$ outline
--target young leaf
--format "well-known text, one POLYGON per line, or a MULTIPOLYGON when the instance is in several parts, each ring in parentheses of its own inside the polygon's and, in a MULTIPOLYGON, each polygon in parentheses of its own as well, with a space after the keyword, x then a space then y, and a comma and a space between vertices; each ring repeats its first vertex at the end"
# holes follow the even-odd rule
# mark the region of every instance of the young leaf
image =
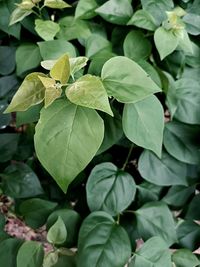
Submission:
POLYGON ((91 211, 96 211, 101 210, 107 212, 113 216, 114 216, 120 213, 128 207, 134 199, 136 191, 136 186, 133 177, 129 174, 123 171, 119 170, 114 164, 108 162, 106 163, 102 163, 94 167, 90 175, 86 186, 87 198, 87 202, 89 207, 91 211))
POLYGON ((114 23, 120 25, 125 25, 131 17, 133 12, 132 7, 129 0, 122 0, 124 1, 118 0, 111 0, 107 1, 101 6, 95 10, 97 14, 98 14, 105 20, 109 22, 114 23))
POLYGON ((151 237, 155 236, 159 236, 165 241, 167 245, 171 245, 177 241, 175 226, 175 223, 171 213, 167 205, 161 202, 149 202, 143 206, 135 212, 137 219, 137 225, 139 232, 144 240, 146 240, 151 237))
POLYGON ((56 80, 58 80, 63 84, 67 83, 68 80, 70 75, 70 66, 68 54, 67 56, 66 54, 64 55, 58 59, 53 67, 50 71, 50 76, 56 80))
POLYGON ((158 237, 152 237, 144 243, 140 249, 135 253, 132 261, 129 266, 130 267, 161 267, 159 266, 168 267, 172 267, 171 258, 171 253, 167 245, 163 240, 162 238, 158 237))
POLYGON ((105 112, 112 116, 113 116, 113 113, 110 107, 110 105, 108 99, 107 93, 101 81, 98 77, 94 76, 87 74, 89 75, 85 75, 80 78, 74 83, 66 89, 66 95, 71 102, 77 105, 78 105, 94 109, 97 109, 105 112))
POLYGON ((27 267, 41 267, 41 266, 43 262, 44 255, 44 251, 42 245, 36 242, 32 241, 26 241, 20 248, 17 255, 17 267, 22 267, 20 266, 27 267))
POLYGON ((63 244, 67 237, 67 231, 64 223, 61 217, 59 216, 57 220, 53 226, 48 230, 47 237, 48 242, 52 243, 53 244, 63 244))
POLYGON ((131 254, 131 247, 130 243, 129 238, 126 232, 121 226, 116 224, 112 217, 108 214, 100 211, 91 213, 84 221, 82 225, 79 233, 78 248, 78 267, 86 267, 90 266, 97 267, 105 267, 106 265, 110 267, 121 267, 125 265, 129 258, 131 254))
POLYGON ((157 98, 153 95, 133 104, 126 104, 124 108, 122 121, 123 123, 123 128, 124 132, 128 139, 129 139, 134 143, 147 149, 151 150, 159 156, 157 157, 161 157, 162 143, 163 138, 164 122, 164 112, 161 104, 157 98))
POLYGON ((94 0, 80 0, 77 5, 75 13, 75 19, 90 19, 96 16, 95 10, 98 6, 97 2, 94 0))
POLYGON ((153 153, 151 151, 145 150, 141 155, 139 159, 139 166, 138 164, 139 171, 142 177, 146 180, 154 184, 163 186, 178 185, 183 185, 187 186, 188 184, 186 177, 187 177, 187 165, 177 160, 164 151, 162 151, 162 158, 160 159, 153 153))
POLYGON ((30 0, 21 0, 23 1, 19 4, 17 4, 21 9, 30 10, 36 5, 30 0))
POLYGON ((153 94, 154 93, 162 91, 157 85, 139 65, 130 59, 122 56, 118 56, 112 58, 105 63, 102 69, 101 75, 103 83, 107 91, 109 96, 114 96, 119 102, 128 103, 134 103, 143 99, 153 94))
POLYGON ((45 0, 44 2, 44 6, 46 6, 50 8, 56 9, 60 9, 72 7, 64 1, 62 0, 45 0))
POLYGON ((59 24, 54 22, 50 20, 46 20, 46 21, 40 19, 36 19, 35 22, 35 29, 39 36, 45 40, 46 41, 53 40, 55 36, 59 31, 60 29, 59 24))
POLYGON ((18 22, 22 21, 25 17, 29 16, 33 11, 31 10, 22 9, 19 7, 17 7, 12 13, 10 17, 10 21, 9 26, 13 25, 18 22))
POLYGON ((162 60, 167 56, 173 52, 177 47, 179 43, 179 38, 173 32, 173 30, 166 30, 165 28, 161 27, 159 27, 155 32, 154 36, 154 40, 155 44, 160 56, 161 60, 162 60))
POLYGON ((35 142, 35 147, 38 158, 42 164, 53 177, 64 192, 67 191, 68 186, 77 175, 82 171, 95 155, 102 142, 104 134, 104 126, 102 120, 95 110, 90 109, 77 106, 64 99, 55 101, 50 107, 42 110, 40 119, 36 127, 35 142), (60 164, 55 161, 55 156, 56 158, 60 164))
POLYGON ((187 266, 194 267, 199 266, 200 262, 196 256, 190 251, 186 249, 180 249, 176 251, 175 251, 172 256, 172 261, 175 263, 176 267, 189 267, 187 266))
POLYGON ((44 77, 46 76, 42 73, 37 72, 27 75, 26 77, 18 90, 14 96, 10 104, 6 110, 3 112, 6 113, 17 111, 24 111, 26 110, 30 107, 37 104, 41 103, 44 99, 45 92, 45 88, 42 83, 38 77, 38 76, 42 76, 44 77))
POLYGON ((69 58, 70 66, 70 74, 72 77, 73 78, 74 78, 74 74, 87 65, 88 59, 87 57, 77 57, 75 58, 69 58))

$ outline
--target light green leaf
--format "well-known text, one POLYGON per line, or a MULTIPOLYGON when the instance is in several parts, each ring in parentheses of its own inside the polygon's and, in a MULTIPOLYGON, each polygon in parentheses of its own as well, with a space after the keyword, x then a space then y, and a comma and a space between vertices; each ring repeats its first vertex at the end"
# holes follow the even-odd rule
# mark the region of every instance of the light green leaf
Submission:
POLYGON ((136 186, 133 177, 129 174, 125 172, 120 170, 112 163, 106 162, 95 166, 92 171, 88 179, 86 187, 87 197, 87 202, 89 207, 91 211, 96 211, 101 210, 106 212, 114 216, 115 216, 125 210, 131 203, 134 199, 136 191, 136 186))
POLYGON ((26 241, 20 248, 17 255, 17 267, 41 267, 41 266, 43 262, 44 255, 44 251, 42 245, 36 242, 32 241, 26 241))
POLYGON ((16 61, 17 75, 20 76, 24 73, 35 68, 39 66, 41 59, 39 48, 36 44, 28 43, 26 44, 22 44, 17 48, 16 53, 16 61))
POLYGON ((125 134, 129 140, 138 145, 151 150, 159 156, 157 157, 161 157, 162 143, 163 138, 164 122, 164 112, 162 106, 160 102, 156 97, 152 95, 152 96, 148 97, 143 100, 133 104, 126 104, 124 108, 122 121, 123 123, 123 129, 125 134))
POLYGON ((179 38, 173 32, 173 30, 167 30, 162 27, 159 27, 155 32, 154 36, 154 40, 155 44, 160 56, 161 60, 162 60, 167 56, 173 52, 177 47, 179 43, 179 38))
POLYGON ((134 103, 143 99, 157 92, 161 91, 159 87, 153 81, 143 69, 135 62, 125 57, 121 56, 117 56, 112 58, 105 63, 102 69, 101 75, 103 83, 106 89, 109 96, 114 96, 119 102, 128 103, 134 103))
POLYGON ((57 182, 64 192, 66 192, 68 186, 71 182, 87 165, 95 155, 102 142, 104 133, 104 127, 103 122, 95 110, 85 108, 72 104, 66 100, 57 100, 48 108, 42 110, 40 119, 36 127, 35 142, 35 147, 37 155, 41 163, 57 182), (55 159, 55 157, 59 161, 59 165, 55 159))
POLYGON ((96 16, 95 10, 98 6, 97 2, 94 0, 80 0, 77 5, 75 13, 75 18, 78 19, 90 19, 96 16))
POLYGON ((56 60, 60 57, 67 53, 68 55, 72 57, 76 57, 76 51, 74 46, 70 43, 64 40, 51 40, 53 41, 48 41, 40 42, 38 43, 41 55, 43 60, 56 60))
POLYGON ((140 249, 136 252, 135 253, 132 261, 129 266, 130 267, 161 267, 159 266, 166 267, 172 267, 171 258, 171 254, 166 243, 159 237, 152 237, 144 243, 140 249))
POLYGON ((200 104, 199 83, 199 82, 191 77, 187 78, 183 78, 175 82, 176 93, 176 97, 178 101, 176 111, 174 117, 180 121, 190 124, 200 124, 199 108, 200 104))
POLYGON ((33 0, 21 0, 23 1, 19 4, 16 5, 18 6, 22 9, 28 10, 32 9, 35 5, 32 1, 33 0))
POLYGON ((131 4, 129 0, 110 0, 108 1, 107 1, 101 6, 95 10, 97 14, 98 14, 105 20, 112 23, 120 25, 126 25, 126 24, 129 20, 131 17, 133 13, 133 10, 131 4))
POLYGON ((57 60, 53 67, 50 71, 50 76, 56 80, 60 81, 62 85, 63 84, 66 84, 69 78, 70 74, 70 66, 69 59, 68 55, 65 54, 57 60))
POLYGON ((45 0, 44 2, 44 6, 46 6, 50 8, 59 9, 67 8, 72 7, 64 1, 62 0, 45 0))
POLYGON ((74 76, 74 74, 87 65, 88 59, 87 57, 78 57, 74 58, 69 58, 70 66, 70 74, 73 78, 74 76))
POLYGON ((59 32, 60 28, 59 24, 54 22, 50 20, 46 20, 46 21, 40 19, 36 19, 35 22, 35 29, 37 33, 40 37, 46 41, 53 40, 56 34, 59 32))
POLYGON ((129 238, 126 232, 120 225, 116 224, 112 217, 108 214, 100 211, 91 213, 84 221, 82 225, 79 233, 78 250, 78 262, 77 267, 86 267, 90 266, 95 267, 105 267, 106 265, 110 267, 120 267, 124 266, 127 262, 131 254, 131 247, 130 243, 129 238))
POLYGON ((174 121, 169 123, 168 122, 165 126, 164 137, 164 145, 169 154, 170 154, 177 159, 184 162, 191 164, 199 164, 200 162, 200 143, 197 141, 200 133, 200 127, 199 127, 195 125, 188 125, 174 121))
POLYGON ((66 95, 71 102, 77 105, 78 105, 94 109, 97 109, 105 112, 113 116, 113 113, 110 107, 107 94, 105 89, 99 77, 94 76, 87 74, 78 79, 78 80, 66 89, 66 95))
POLYGON ((186 30, 184 29, 182 29, 180 33, 179 38, 178 48, 179 48, 185 52, 187 56, 188 55, 192 55, 193 53, 193 48, 192 43, 186 30))
POLYGON ((139 171, 142 177, 146 180, 154 184, 163 186, 178 185, 188 185, 186 177, 187 177, 187 165, 177 160, 164 151, 162 153, 162 158, 160 159, 153 153, 151 151, 145 150, 141 155, 139 159, 139 166, 138 164, 139 171))
POLYGON ((51 227, 48 231, 47 236, 48 243, 49 242, 53 244, 63 244, 67 237, 67 231, 64 223, 61 217, 59 216, 56 222, 51 227))
POLYGON ((146 11, 141 9, 135 12, 130 20, 127 24, 128 25, 133 25, 138 27, 141 28, 152 31, 156 30, 156 23, 151 15, 151 14, 146 11))
POLYGON ((3 112, 6 113, 17 111, 24 111, 28 109, 30 107, 37 104, 41 103, 44 99, 45 92, 45 88, 42 83, 38 77, 38 75, 41 76, 46 76, 42 73, 37 72, 27 75, 26 77, 18 90, 14 96, 8 108, 3 112))
POLYGON ((139 209, 135 212, 137 219, 137 226, 140 234, 143 239, 146 240, 154 236, 160 236, 166 243, 169 246, 173 244, 177 241, 174 218, 173 220, 172 214, 167 205, 162 202, 156 201, 158 202, 150 202, 144 205, 139 209))
POLYGON ((144 34, 140 31, 133 30, 129 32, 124 41, 123 47, 124 51, 124 55, 129 58, 133 60, 138 61, 143 59, 147 59, 150 56, 151 52, 151 44, 147 38, 145 38, 144 34))
POLYGON ((54 267, 58 261, 58 251, 54 251, 52 252, 48 252, 50 253, 46 254, 43 262, 43 267, 54 267))
POLYGON ((176 267, 189 267, 187 266, 194 267, 199 266, 200 262, 196 256, 196 255, 191 252, 190 250, 184 249, 180 249, 176 251, 175 251, 172 256, 172 261, 175 263, 176 267))
POLYGON ((142 6, 144 10, 150 13, 155 20, 157 25, 158 27, 162 21, 166 18, 166 11, 171 11, 174 6, 173 0, 141 0, 142 6))
POLYGON ((33 11, 31 10, 22 9, 19 7, 17 7, 12 13, 10 17, 10 22, 9 24, 10 26, 15 24, 16 23, 21 21, 26 17, 30 15, 33 11))
POLYGON ((91 34, 91 30, 87 21, 86 21, 79 19, 76 20, 73 16, 68 16, 61 18, 59 21, 60 28, 61 28, 58 34, 57 35, 58 39, 71 40, 80 38, 87 39, 91 34))
POLYGON ((186 25, 186 29, 189 34, 194 35, 195 35, 195 36, 200 34, 200 17, 199 13, 196 14, 188 12, 183 18, 183 22, 184 21, 186 25))

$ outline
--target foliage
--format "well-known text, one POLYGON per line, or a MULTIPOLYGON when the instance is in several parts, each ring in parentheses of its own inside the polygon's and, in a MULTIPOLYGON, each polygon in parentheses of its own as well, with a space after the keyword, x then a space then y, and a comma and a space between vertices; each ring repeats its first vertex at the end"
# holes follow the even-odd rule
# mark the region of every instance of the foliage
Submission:
POLYGON ((125 267, 193 267, 200 266, 199 256, 192 252, 199 248, 200 229, 199 198, 200 128, 200 77, 200 48, 199 44, 200 24, 200 0, 81 0, 77 1, 51 0, 0 0, 0 180, 1 194, 11 197, 14 201, 14 205, 8 214, 0 214, 0 263, 7 267, 52 267, 125 267), (52 246, 52 250, 45 254, 43 247, 39 242, 23 240, 12 237, 5 233, 5 224, 9 216, 17 216, 34 229, 47 225, 47 240, 52 246), (138 247, 138 240, 142 241, 142 245, 138 247))

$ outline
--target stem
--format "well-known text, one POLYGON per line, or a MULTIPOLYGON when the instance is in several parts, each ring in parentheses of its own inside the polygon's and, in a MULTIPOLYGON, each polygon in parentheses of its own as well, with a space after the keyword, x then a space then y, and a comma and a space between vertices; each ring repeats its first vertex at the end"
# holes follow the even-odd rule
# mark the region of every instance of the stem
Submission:
POLYGON ((41 19, 40 13, 39 15, 36 11, 32 10, 33 15, 34 14, 41 19))
POLYGON ((117 224, 120 224, 120 214, 118 214, 117 217, 117 224))
POLYGON ((126 166, 128 163, 130 157, 133 149, 134 147, 133 143, 131 146, 128 154, 124 164, 122 168, 122 170, 125 170, 126 166))

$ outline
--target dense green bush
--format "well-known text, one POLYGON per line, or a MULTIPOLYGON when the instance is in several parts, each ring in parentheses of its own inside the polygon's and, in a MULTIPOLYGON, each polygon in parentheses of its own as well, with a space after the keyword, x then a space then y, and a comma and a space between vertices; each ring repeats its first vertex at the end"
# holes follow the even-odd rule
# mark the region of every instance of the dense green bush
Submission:
POLYGON ((48 0, 0 0, 0 174, 1 180, 0 213, 0 265, 7 267, 141 267, 191 267, 200 266, 198 255, 193 252, 200 247, 200 196, 199 192, 200 132, 200 0, 108 0, 82 0, 78 1, 48 0), (47 230, 46 240, 30 240, 25 236, 16 238, 8 230, 9 218, 17 218, 33 229, 37 229, 45 225, 47 230), (42 243, 52 244, 52 250, 45 254, 42 243), (5 199, 13 203, 6 209, 5 199))

